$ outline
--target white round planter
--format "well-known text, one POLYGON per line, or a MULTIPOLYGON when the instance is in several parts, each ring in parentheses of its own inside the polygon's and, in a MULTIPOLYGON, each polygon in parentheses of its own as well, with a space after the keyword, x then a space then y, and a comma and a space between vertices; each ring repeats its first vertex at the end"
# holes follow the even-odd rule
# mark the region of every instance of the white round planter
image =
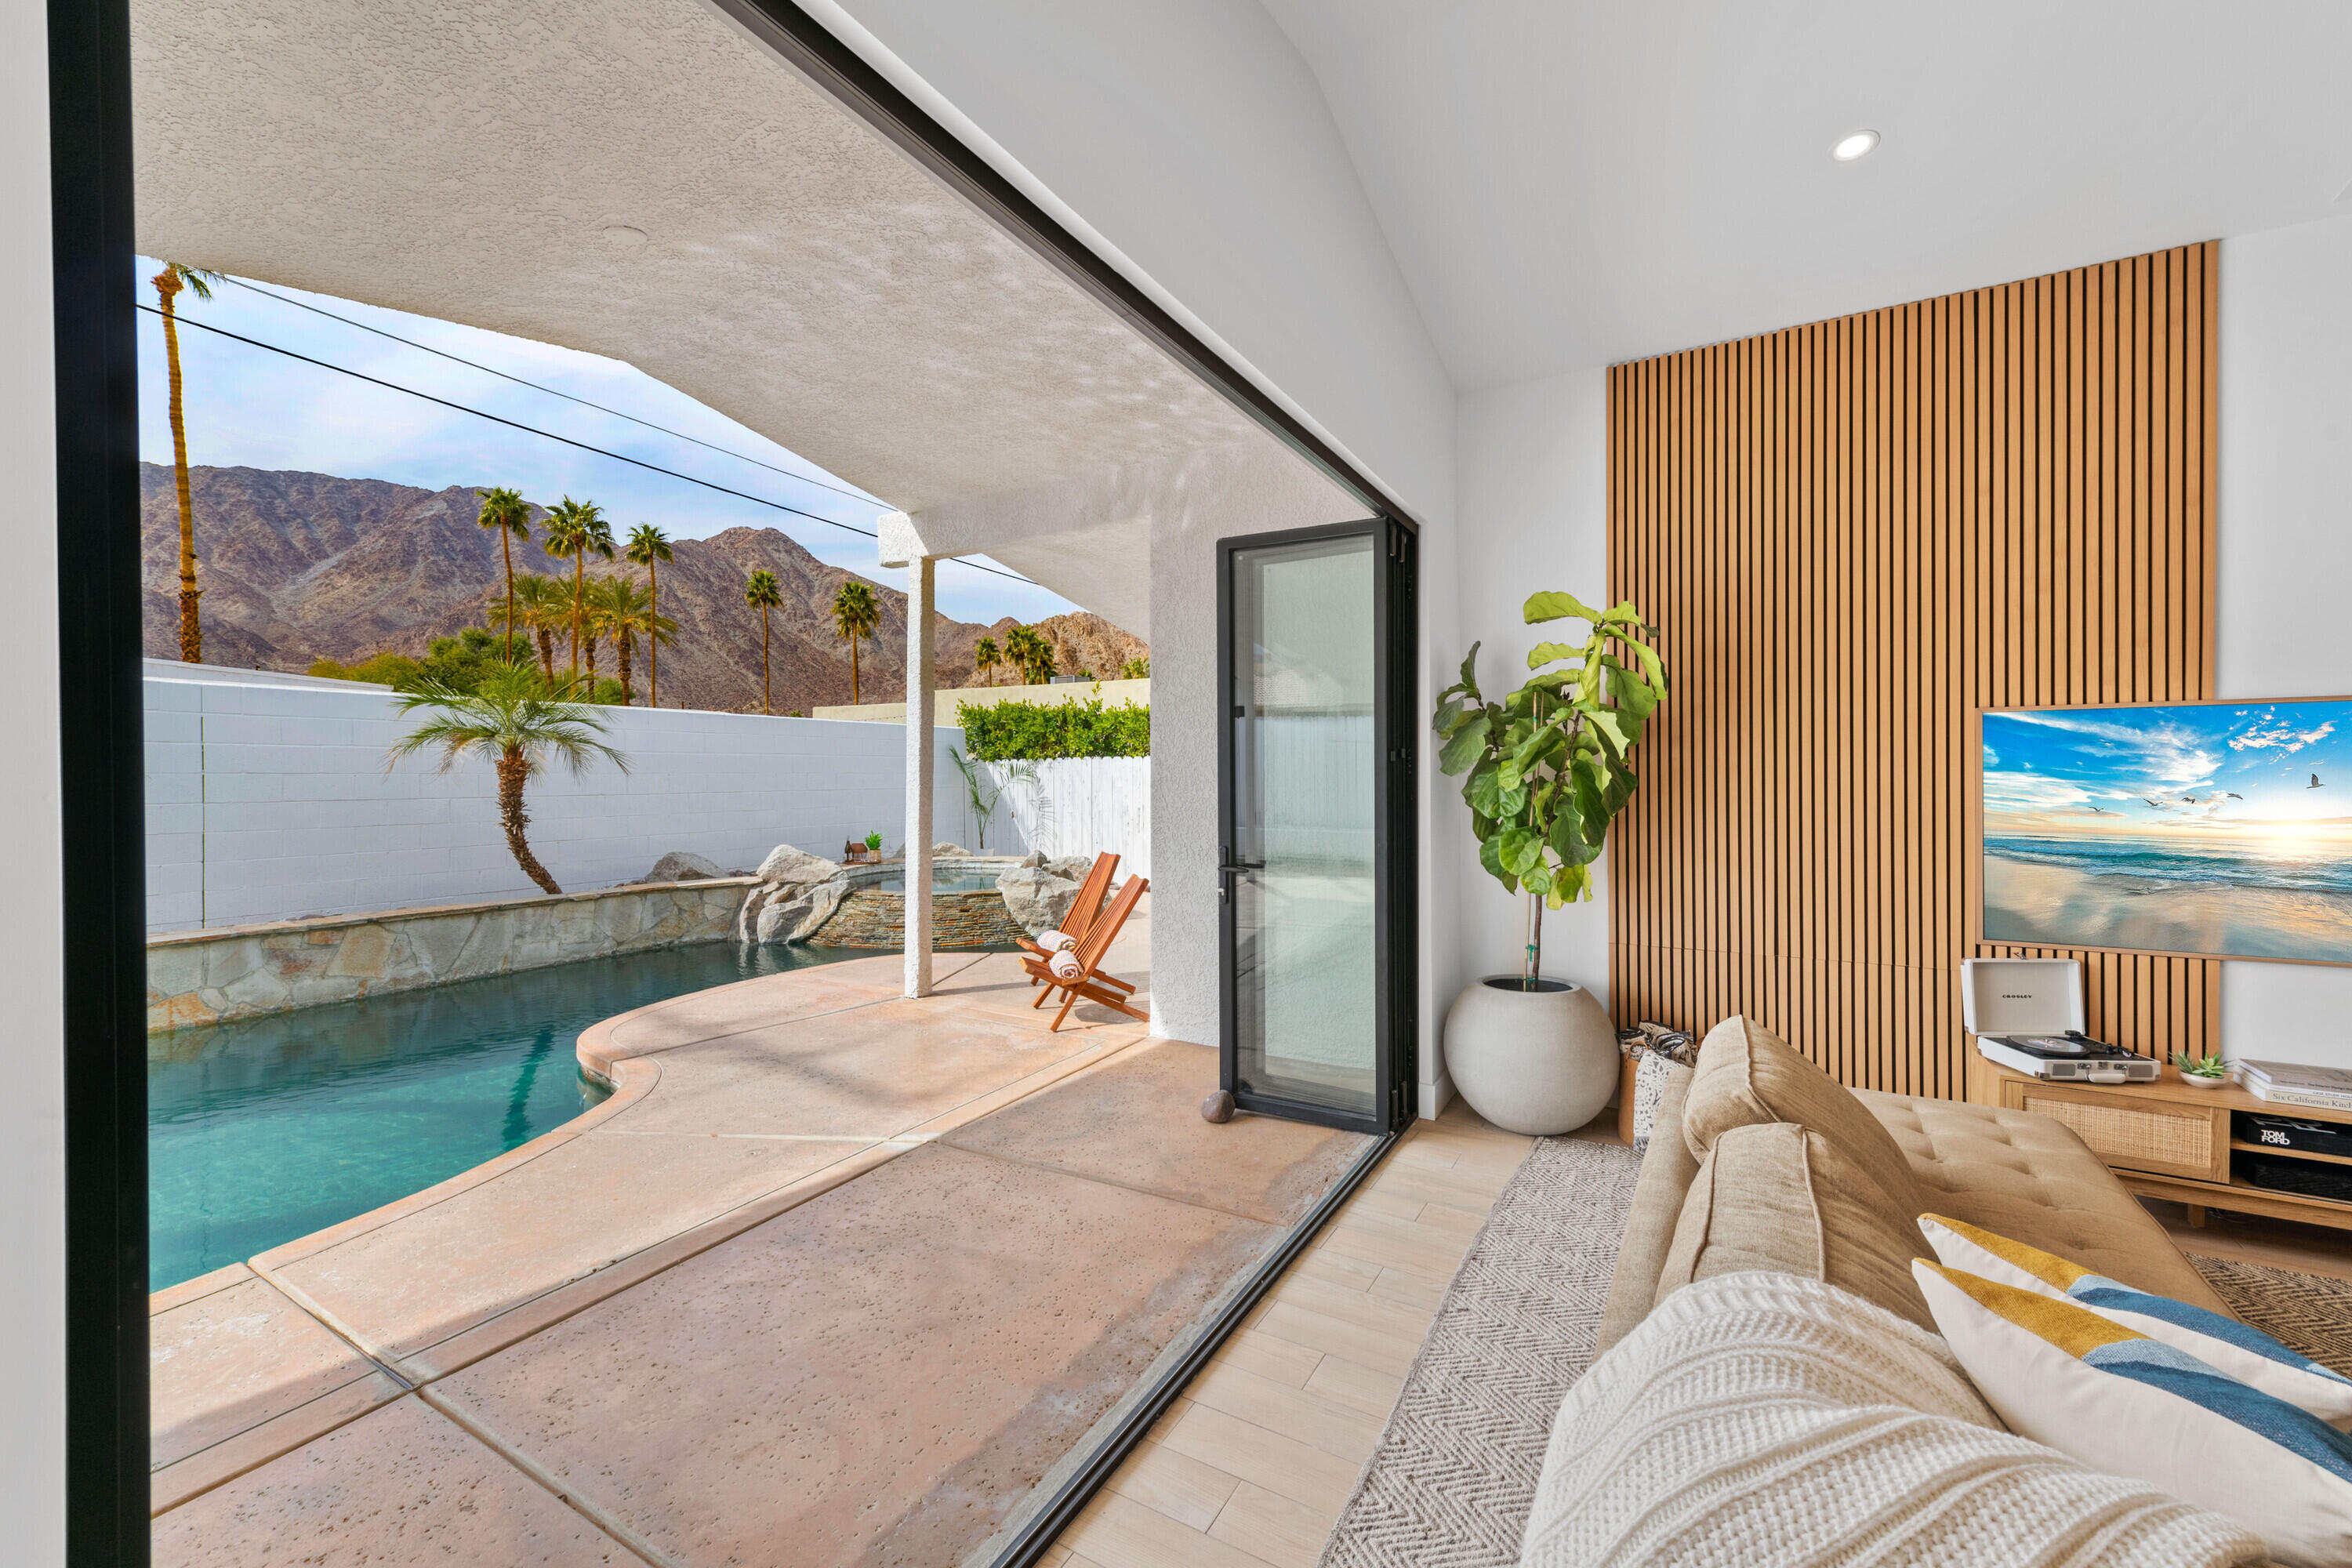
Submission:
POLYGON ((1561 1134, 1583 1126, 1603 1109, 1618 1083, 1620 1057, 1613 1025, 1591 992, 1558 980, 1540 980, 1541 990, 1527 991, 1518 975, 1487 977, 1463 989, 1448 1013, 1444 1037, 1444 1061, 1456 1089, 1484 1119, 1511 1132, 1542 1136, 1561 1134))

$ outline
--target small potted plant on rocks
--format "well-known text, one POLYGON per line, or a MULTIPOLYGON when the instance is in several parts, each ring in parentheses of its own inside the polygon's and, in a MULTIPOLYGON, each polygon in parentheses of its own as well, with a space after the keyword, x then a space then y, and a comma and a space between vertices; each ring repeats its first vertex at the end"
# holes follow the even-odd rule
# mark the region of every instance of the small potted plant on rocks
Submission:
POLYGON ((1498 701, 1484 698, 1475 676, 1477 644, 1461 664, 1460 681, 1442 694, 1433 726, 1443 741, 1438 765, 1447 775, 1461 775, 1484 869, 1528 901, 1528 938, 1519 974, 1487 976, 1465 988, 1449 1012, 1444 1036, 1444 1061, 1456 1089, 1481 1116, 1507 1131, 1543 1136, 1573 1131, 1602 1110, 1618 1079, 1618 1049, 1612 1020, 1589 990, 1541 973, 1541 924, 1544 911, 1591 897, 1591 867, 1602 849, 1607 828, 1636 788, 1628 755, 1666 690, 1666 675, 1650 628, 1631 603, 1594 611, 1566 593, 1544 592, 1528 597, 1522 611, 1528 625, 1581 620, 1591 629, 1580 644, 1544 640, 1527 655, 1530 679, 1498 701))

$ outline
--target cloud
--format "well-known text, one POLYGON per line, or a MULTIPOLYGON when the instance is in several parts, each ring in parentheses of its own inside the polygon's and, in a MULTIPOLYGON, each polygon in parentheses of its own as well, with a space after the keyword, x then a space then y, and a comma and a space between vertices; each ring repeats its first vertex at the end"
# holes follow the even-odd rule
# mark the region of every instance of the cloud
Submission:
POLYGON ((2071 782, 2022 773, 1988 772, 1983 776, 1983 800, 1987 810, 2033 812, 2047 812, 2088 805, 2094 797, 2083 787, 2071 782))
POLYGON ((2147 774, 2151 790, 2174 790, 2208 784, 2219 769, 2222 759, 2203 748, 2196 735, 2168 723, 2140 727, 2078 718, 2062 712, 2012 712, 2002 715, 2003 719, 2084 736, 2108 744, 2077 748, 2094 755, 2131 759, 2147 774))
POLYGON ((2301 731, 2272 713, 2253 720, 2248 728, 2228 738, 2227 744, 2234 751, 2278 749, 2282 755, 2289 755, 2326 738, 2336 731, 2335 720, 2325 721, 2314 729, 2301 731))

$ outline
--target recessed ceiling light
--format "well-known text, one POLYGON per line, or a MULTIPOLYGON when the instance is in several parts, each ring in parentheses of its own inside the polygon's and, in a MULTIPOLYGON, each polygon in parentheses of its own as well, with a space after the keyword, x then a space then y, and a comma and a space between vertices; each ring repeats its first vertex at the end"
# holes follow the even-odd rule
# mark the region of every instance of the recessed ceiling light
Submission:
POLYGON ((623 225, 611 225, 601 229, 603 238, 610 244, 620 247, 632 247, 643 246, 647 242, 647 235, 642 230, 634 226, 623 225))
POLYGON ((1852 162, 1862 158, 1874 150, 1880 143, 1879 132, 1866 129, 1853 132, 1840 139, 1832 149, 1832 156, 1839 162, 1852 162))

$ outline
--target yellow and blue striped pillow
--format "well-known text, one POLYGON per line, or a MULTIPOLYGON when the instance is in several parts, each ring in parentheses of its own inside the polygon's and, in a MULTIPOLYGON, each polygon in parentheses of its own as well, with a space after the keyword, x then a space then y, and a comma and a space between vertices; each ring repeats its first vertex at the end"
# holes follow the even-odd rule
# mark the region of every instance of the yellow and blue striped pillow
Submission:
POLYGON ((2352 1380, 2302 1355, 2248 1324, 2193 1305, 2134 1289, 2044 1251, 1954 1219, 1930 1214, 1919 1215, 1918 1225, 1942 1263, 1988 1279, 2072 1302, 2114 1322, 2180 1351, 2251 1386, 2306 1411, 2341 1430, 2352 1428, 2352 1380))
POLYGON ((2139 1332, 2062 1296, 2025 1289, 1920 1258, 1912 1269, 1940 1331, 1986 1400, 2013 1431, 2110 1473, 2131 1477, 2236 1520, 2262 1536, 2276 1562, 2289 1565, 2352 1563, 2352 1438, 2304 1409, 2250 1386, 2173 1345, 2139 1332))

